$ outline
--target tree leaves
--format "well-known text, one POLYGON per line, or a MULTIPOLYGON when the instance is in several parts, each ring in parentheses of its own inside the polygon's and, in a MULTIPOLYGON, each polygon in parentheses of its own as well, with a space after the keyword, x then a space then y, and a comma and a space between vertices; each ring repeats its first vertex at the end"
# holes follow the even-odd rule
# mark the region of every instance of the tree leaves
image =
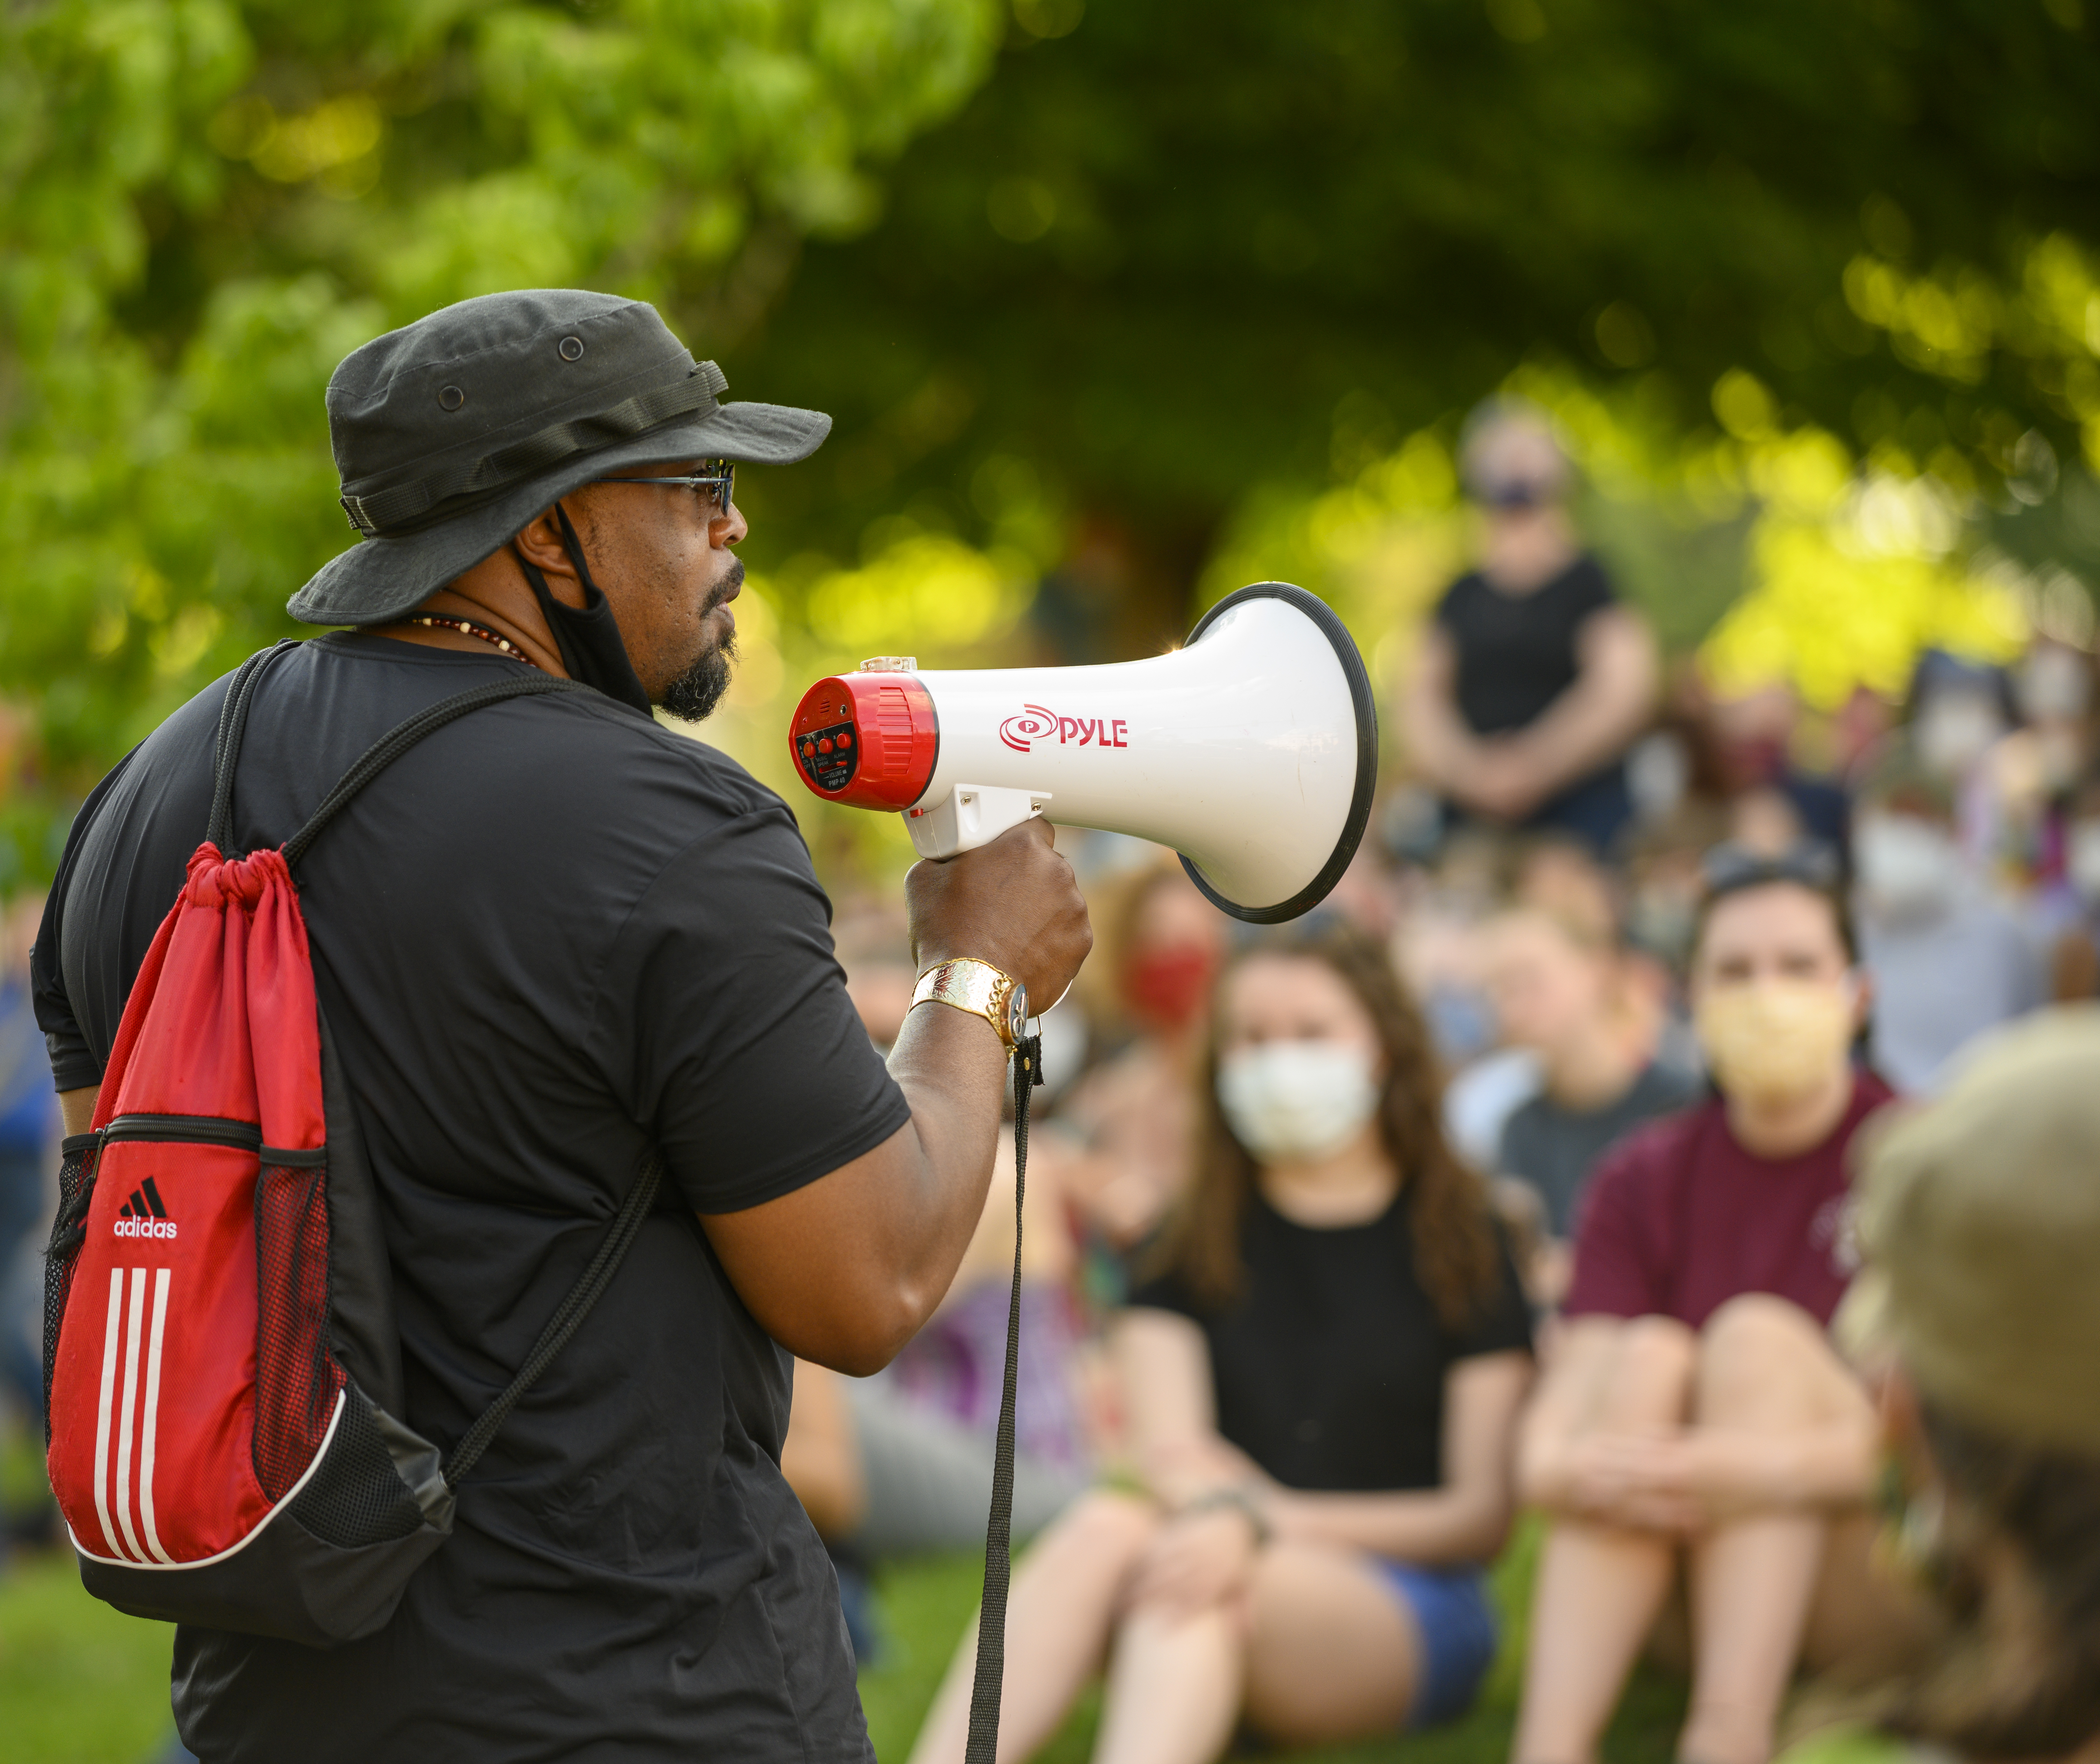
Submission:
MULTIPOLYGON (((381 0, 352 8, 280 0, 51 0, 0 11, 0 510, 12 552, 0 590, 0 688, 38 702, 54 780, 40 787, 54 805, 73 795, 211 674, 288 627, 284 600, 351 537, 338 507, 321 394, 336 361, 373 334, 457 299, 504 287, 589 284, 660 301, 710 352, 748 330, 781 288, 804 235, 845 236, 875 217, 881 163, 975 89, 995 44, 1002 15, 986 0, 624 0, 562 7, 471 0, 381 0)), ((49 860, 30 816, 10 815, 33 846, 20 857, 32 874, 49 860)))

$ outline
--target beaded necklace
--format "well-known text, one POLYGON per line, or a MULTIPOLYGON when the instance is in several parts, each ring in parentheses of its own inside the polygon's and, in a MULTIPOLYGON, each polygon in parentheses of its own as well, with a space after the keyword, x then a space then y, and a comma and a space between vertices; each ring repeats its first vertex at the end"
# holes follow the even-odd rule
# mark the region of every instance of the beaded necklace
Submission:
POLYGON ((511 642, 485 627, 465 619, 440 615, 414 615, 404 621, 428 628, 442 628, 453 630, 489 643, 504 653, 529 665, 537 665, 511 642))

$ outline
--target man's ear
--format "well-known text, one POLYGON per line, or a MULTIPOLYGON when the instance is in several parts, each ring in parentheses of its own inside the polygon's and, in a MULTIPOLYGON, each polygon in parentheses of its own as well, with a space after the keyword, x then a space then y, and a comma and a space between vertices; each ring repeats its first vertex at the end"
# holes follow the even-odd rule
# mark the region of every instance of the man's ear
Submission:
POLYGON ((573 562, 566 547, 555 508, 550 506, 517 534, 513 542, 518 553, 542 573, 554 598, 565 605, 580 610, 585 604, 585 597, 573 562))

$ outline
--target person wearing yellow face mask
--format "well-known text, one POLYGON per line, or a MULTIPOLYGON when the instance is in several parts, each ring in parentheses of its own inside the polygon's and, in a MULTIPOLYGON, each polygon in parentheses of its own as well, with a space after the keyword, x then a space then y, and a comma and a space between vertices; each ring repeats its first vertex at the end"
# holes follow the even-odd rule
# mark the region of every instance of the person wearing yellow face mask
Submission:
POLYGON ((1855 1131, 1893 1093, 1851 1058, 1869 998, 1829 853, 1809 847, 1776 860, 1724 847, 1710 854, 1690 977, 1694 1021, 1718 1093, 1705 1103, 1641 1130, 1608 1156, 1595 1177, 1580 1221, 1564 1322, 1521 1435, 1520 1486, 1550 1519, 1536 1585, 1515 1764, 1588 1764, 1641 1649, 1690 1669, 1692 1697, 1677 1756, 1703 1764, 1764 1764, 1781 1702, 1797 1663, 1868 1669, 1917 1645, 1924 1619, 1868 1574, 1877 1459, 1873 1406, 1825 1334, 1858 1262, 1847 1213, 1847 1151, 1855 1131))

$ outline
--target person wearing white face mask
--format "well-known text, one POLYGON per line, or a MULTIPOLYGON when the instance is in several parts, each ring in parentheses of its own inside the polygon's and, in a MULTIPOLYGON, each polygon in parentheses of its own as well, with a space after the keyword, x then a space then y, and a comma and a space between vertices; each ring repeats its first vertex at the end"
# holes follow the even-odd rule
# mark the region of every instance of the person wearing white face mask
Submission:
POLYGON ((1726 846, 1710 854, 1690 978, 1696 1026, 1719 1094, 1707 1103, 1643 1129, 1608 1157, 1595 1177, 1580 1222, 1564 1324, 1524 1425, 1519 1470, 1524 1492, 1550 1519, 1534 1593, 1525 1691, 1512 1757, 1522 1764, 1586 1764, 1643 1647, 1691 1670, 1692 1704, 1677 1756, 1703 1764, 1764 1764, 1780 1704, 1797 1663, 1861 1669, 1917 1644, 1923 1619, 1868 1575, 1877 1457, 1873 1404, 1824 1333, 1858 1262, 1849 1227, 1847 1151, 1856 1131, 1893 1094, 1850 1056, 1868 1000, 1829 851, 1811 847, 1774 860, 1726 846))
MULTIPOLYGON (((1017 1568, 1010 1610, 1000 1755, 1022 1759, 1049 1739, 1099 1661, 1110 1661, 1095 1764, 1202 1764, 1222 1754, 1242 1722, 1283 1745, 1328 1744, 1434 1723, 1464 1712, 1493 1658, 1496 1638, 1480 1576, 1507 1532, 1515 1420, 1532 1372, 1529 1315, 1481 1180, 1452 1155, 1439 1126, 1439 1082, 1427 1032, 1375 943, 1335 925, 1273 935, 1238 954, 1220 979, 1199 1111, 1203 1124, 1189 1187, 1114 1339, 1136 1488, 1096 1492, 1052 1524, 1017 1568)), ((916 1764, 951 1764, 963 1756, 973 1639, 967 1638, 912 1754, 916 1764)))
POLYGON ((1946 1080, 1962 1050, 1979 1035, 2043 1004, 2048 990, 2043 952, 2011 911, 1988 894, 1974 875, 1957 837, 1950 789, 1921 763, 1900 754, 1884 762, 1867 780, 1856 808, 1853 846, 1856 872, 1855 907, 1863 960, 1874 982, 1878 1006, 1868 1037, 1874 1067, 1904 1093, 1932 1093, 1946 1080))

